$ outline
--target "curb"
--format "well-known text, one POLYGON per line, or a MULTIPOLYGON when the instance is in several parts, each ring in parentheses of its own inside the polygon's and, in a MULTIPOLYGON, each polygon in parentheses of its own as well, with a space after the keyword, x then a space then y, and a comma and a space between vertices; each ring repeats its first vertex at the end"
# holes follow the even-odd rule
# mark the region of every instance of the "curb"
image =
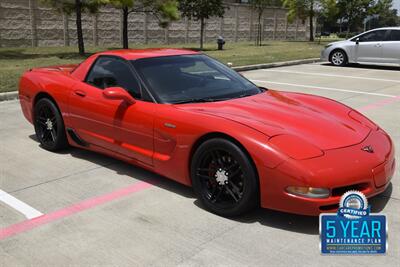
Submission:
POLYGON ((2 101, 13 100, 18 99, 18 91, 14 91, 10 92, 0 93, 0 102, 2 101))
MULTIPOLYGON (((318 62, 321 60, 318 58, 313 58, 309 59, 297 60, 282 62, 271 63, 261 64, 242 66, 234 67, 231 68, 237 71, 246 71, 262 69, 274 68, 279 67, 296 65, 313 63, 318 62)), ((0 93, 0 102, 2 101, 13 100, 18 99, 18 91, 14 91, 10 92, 0 93)))
POLYGON ((319 59, 321 58, 309 58, 311 59, 294 60, 290 61, 280 62, 261 64, 243 66, 233 67, 231 68, 237 71, 246 71, 262 69, 274 68, 278 67, 289 66, 304 64, 308 64, 322 61, 319 59))

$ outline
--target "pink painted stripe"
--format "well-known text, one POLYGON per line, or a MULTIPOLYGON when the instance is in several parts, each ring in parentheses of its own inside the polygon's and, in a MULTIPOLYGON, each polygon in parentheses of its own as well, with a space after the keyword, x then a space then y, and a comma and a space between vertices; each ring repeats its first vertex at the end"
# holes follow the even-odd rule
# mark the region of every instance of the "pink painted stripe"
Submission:
POLYGON ((139 182, 132 185, 115 191, 107 194, 85 200, 81 202, 59 210, 28 220, 9 226, 0 230, 0 240, 13 236, 20 233, 25 232, 42 225, 47 224, 51 222, 80 212, 106 203, 123 197, 146 189, 152 187, 152 184, 144 182, 139 182))
POLYGON ((395 96, 397 97, 382 100, 372 104, 362 107, 357 110, 361 111, 366 111, 375 109, 380 108, 387 105, 400 101, 400 96, 395 96))

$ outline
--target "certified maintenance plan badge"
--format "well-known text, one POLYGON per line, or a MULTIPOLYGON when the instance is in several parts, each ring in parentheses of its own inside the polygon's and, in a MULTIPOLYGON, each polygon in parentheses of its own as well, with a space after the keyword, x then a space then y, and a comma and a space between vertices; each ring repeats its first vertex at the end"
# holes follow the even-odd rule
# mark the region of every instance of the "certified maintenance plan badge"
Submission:
POLYGON ((341 198, 339 208, 337 214, 320 214, 320 245, 322 254, 385 254, 387 247, 387 224, 385 215, 375 214, 370 214, 370 208, 367 199, 363 193, 356 191, 348 191, 341 198))

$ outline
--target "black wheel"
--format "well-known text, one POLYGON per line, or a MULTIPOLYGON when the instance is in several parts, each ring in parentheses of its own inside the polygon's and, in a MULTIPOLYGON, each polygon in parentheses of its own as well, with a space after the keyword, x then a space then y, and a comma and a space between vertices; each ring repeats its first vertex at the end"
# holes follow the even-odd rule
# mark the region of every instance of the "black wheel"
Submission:
POLYGON ((330 60, 330 61, 333 65, 338 66, 344 66, 347 64, 348 60, 346 53, 342 50, 335 50, 331 53, 330 60))
POLYGON ((221 138, 215 138, 202 143, 193 156, 191 164, 191 174, 194 190, 205 207, 213 213, 223 216, 236 216, 246 212, 257 206, 259 199, 259 193, 258 178, 254 167, 250 159, 239 146, 228 140, 221 138))
POLYGON ((34 110, 34 125, 37 138, 43 148, 50 151, 56 151, 67 147, 68 143, 65 131, 63 120, 59 111, 55 104, 51 100, 46 98, 41 98, 36 104, 34 110))

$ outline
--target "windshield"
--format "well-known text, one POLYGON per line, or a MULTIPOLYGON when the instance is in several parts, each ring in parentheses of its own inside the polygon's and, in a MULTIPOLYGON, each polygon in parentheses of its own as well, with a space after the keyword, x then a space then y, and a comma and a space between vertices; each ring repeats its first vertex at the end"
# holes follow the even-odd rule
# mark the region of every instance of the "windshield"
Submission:
POLYGON ((140 59, 131 62, 146 84, 158 100, 163 103, 180 103, 218 101, 247 96, 260 93, 262 90, 230 68, 219 62, 205 55, 183 55, 179 56, 174 56, 140 59))

